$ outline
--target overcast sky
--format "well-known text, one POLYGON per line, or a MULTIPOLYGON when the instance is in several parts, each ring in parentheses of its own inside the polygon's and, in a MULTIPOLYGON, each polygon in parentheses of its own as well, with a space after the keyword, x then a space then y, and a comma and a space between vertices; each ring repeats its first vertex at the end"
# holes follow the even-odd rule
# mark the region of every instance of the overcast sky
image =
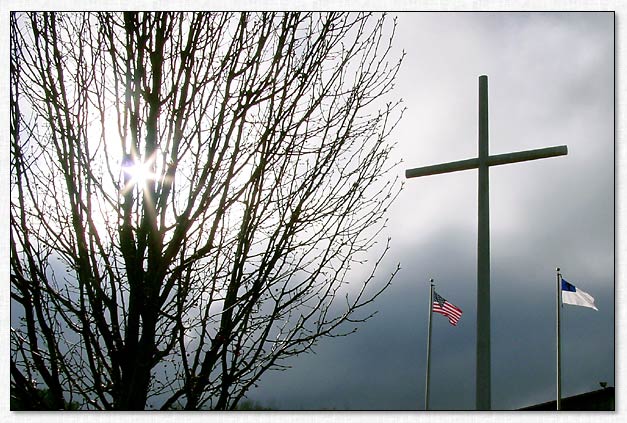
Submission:
MULTIPOLYGON (((614 15, 609 13, 401 13, 395 47, 408 53, 398 78, 397 94, 403 98, 408 110, 393 136, 398 145, 395 154, 405 162, 397 170, 404 180, 404 169, 477 157, 478 76, 486 73, 489 79, 490 154, 497 154, 567 144, 569 155, 490 168, 492 367, 492 409, 514 409, 555 399, 555 267, 560 266, 565 279, 594 296, 599 310, 565 305, 562 315, 562 397, 599 389, 600 380, 614 387, 614 15)), ((423 409, 429 277, 434 277, 437 292, 465 312, 456 328, 443 316, 433 315, 431 407, 435 409, 475 409, 477 170, 410 179, 391 211, 387 235, 392 236, 392 247, 379 274, 382 280, 399 261, 403 269, 374 308, 380 312, 354 335, 321 343, 315 353, 293 359, 294 369, 266 375, 250 398, 277 409, 423 409)))

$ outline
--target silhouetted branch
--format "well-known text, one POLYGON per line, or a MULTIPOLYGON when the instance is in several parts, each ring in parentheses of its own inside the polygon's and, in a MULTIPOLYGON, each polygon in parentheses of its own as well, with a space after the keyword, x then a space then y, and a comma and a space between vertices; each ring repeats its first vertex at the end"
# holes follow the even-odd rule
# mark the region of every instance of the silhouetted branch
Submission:
POLYGON ((375 273, 389 247, 389 240, 363 280, 357 281, 351 269, 366 265, 385 224, 385 212, 400 190, 392 173, 389 136, 402 114, 398 102, 379 103, 390 94, 401 62, 388 62, 395 23, 389 29, 384 16, 360 13, 124 13, 15 13, 11 15, 11 300, 22 320, 12 323, 11 362, 12 385, 19 395, 39 398, 32 381, 45 385, 47 397, 61 409, 69 403, 88 409, 200 408, 233 409, 266 370, 284 368, 284 359, 311 350, 322 337, 345 336, 373 315, 372 303, 389 285, 397 270, 381 282, 375 273))

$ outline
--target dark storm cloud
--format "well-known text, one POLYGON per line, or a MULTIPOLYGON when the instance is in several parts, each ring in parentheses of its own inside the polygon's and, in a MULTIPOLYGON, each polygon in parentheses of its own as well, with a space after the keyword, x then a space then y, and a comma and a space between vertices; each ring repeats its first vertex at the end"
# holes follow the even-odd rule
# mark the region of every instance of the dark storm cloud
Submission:
MULTIPOLYGON (((475 304, 470 289, 458 289, 460 285, 470 287, 474 282, 463 275, 465 268, 474 266, 471 262, 462 263, 465 259, 460 248, 451 247, 450 242, 434 240, 429 253, 415 257, 410 251, 400 262, 413 263, 404 267, 401 274, 373 308, 381 311, 352 336, 325 342, 317 348, 318 354, 294 359, 294 368, 286 372, 268 374, 261 383, 262 388, 251 396, 263 403, 273 404, 281 408, 310 409, 389 409, 408 410, 421 408, 424 400, 424 376, 429 270, 439 266, 443 255, 459 256, 463 258, 442 272, 442 282, 436 281, 438 292, 463 309, 464 313, 458 327, 452 327, 444 316, 433 316, 433 348, 432 375, 441 374, 433 381, 434 407, 462 409, 472 407, 474 387, 473 375, 474 349, 474 328, 472 324, 475 304), (437 392, 446 392, 453 388, 458 400, 451 402, 437 400, 437 392), (450 341, 454 341, 454 347, 450 348, 450 341), (267 391, 264 386, 273 386, 267 391)), ((450 240, 459 237, 459 233, 452 233, 442 239, 450 240)), ((452 245, 464 245, 463 241, 452 245)))

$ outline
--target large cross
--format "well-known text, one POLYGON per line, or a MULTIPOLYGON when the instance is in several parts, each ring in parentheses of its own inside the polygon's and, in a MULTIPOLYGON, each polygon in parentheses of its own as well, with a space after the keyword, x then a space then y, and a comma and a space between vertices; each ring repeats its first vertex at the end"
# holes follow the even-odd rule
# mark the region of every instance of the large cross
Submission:
POLYGON ((489 227, 489 167, 499 165, 558 156, 567 155, 567 145, 496 155, 489 155, 488 142, 488 84, 486 75, 481 75, 479 79, 479 106, 478 157, 470 159, 411 169, 406 170, 406 178, 410 178, 478 168, 478 244, 477 267, 477 323, 476 368, 476 409, 481 410, 487 410, 491 409, 490 328, 490 250, 489 227))

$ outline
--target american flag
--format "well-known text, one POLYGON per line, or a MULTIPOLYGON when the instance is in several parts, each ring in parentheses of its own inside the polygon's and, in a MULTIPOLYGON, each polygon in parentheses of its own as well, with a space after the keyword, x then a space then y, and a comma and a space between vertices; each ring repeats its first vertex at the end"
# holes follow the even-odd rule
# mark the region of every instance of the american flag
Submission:
POLYGON ((462 310, 456 306, 447 301, 441 296, 434 291, 433 304, 432 308, 433 312, 439 313, 449 318, 450 325, 456 326, 458 322, 462 315, 462 310))

